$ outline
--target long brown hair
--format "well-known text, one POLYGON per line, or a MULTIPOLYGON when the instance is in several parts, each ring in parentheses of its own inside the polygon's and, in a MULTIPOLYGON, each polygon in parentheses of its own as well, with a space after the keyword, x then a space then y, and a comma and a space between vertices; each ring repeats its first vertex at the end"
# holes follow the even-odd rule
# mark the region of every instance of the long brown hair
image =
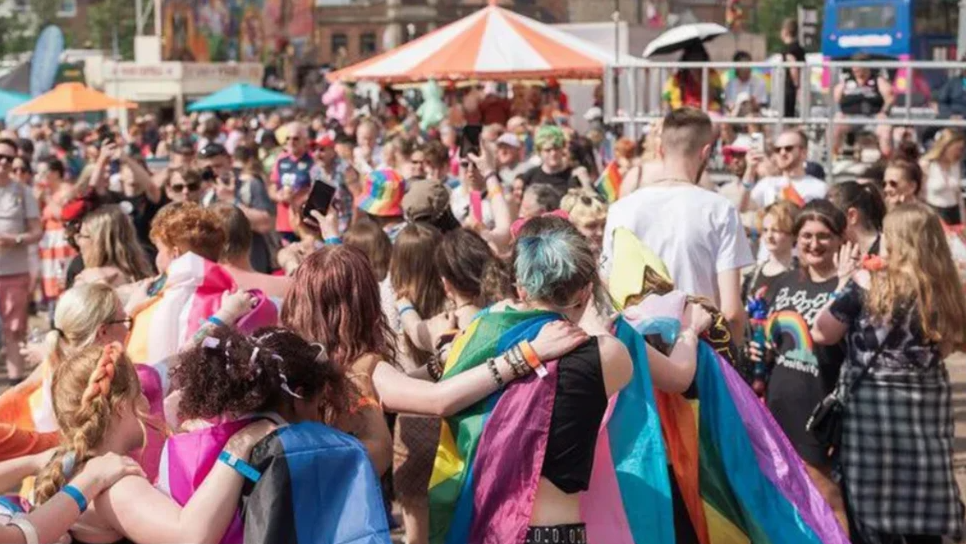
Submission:
POLYGON ((394 335, 381 308, 378 284, 366 256, 358 249, 346 246, 326 246, 305 258, 293 277, 294 282, 285 299, 280 319, 282 324, 311 342, 321 343, 333 361, 342 368, 347 369, 363 355, 375 353, 390 363, 396 359, 394 335))
POLYGON ((905 203, 897 207, 887 215, 884 224, 884 237, 887 245, 886 268, 873 276, 869 293, 869 311, 879 321, 886 322, 899 304, 909 301, 916 303, 925 338, 941 345, 944 353, 963 347, 966 342, 966 300, 942 225, 937 215, 928 206, 918 203, 905 203))
POLYGON ((460 228, 446 233, 435 252, 435 263, 440 275, 444 279, 461 295, 472 299, 477 306, 484 307, 495 302, 514 297, 512 276, 506 264, 501 261, 479 234, 468 229, 460 228))
POLYGON ((52 384, 53 407, 62 436, 62 441, 51 461, 41 472, 37 480, 35 494, 37 504, 44 503, 66 485, 70 475, 65 473, 65 456, 73 454, 73 466, 79 466, 94 456, 93 451, 105 437, 113 417, 124 403, 135 403, 141 394, 140 383, 134 366, 124 354, 120 344, 114 343, 104 347, 91 346, 79 352, 55 369, 52 384))
POLYGON ((343 244, 359 249, 366 254, 377 280, 381 282, 387 277, 392 250, 392 243, 386 233, 379 225, 372 221, 365 220, 357 222, 346 231, 343 237, 343 244))
POLYGON ((399 297, 410 299, 418 313, 424 318, 428 318, 442 311, 446 300, 446 296, 434 258, 436 249, 440 244, 442 237, 439 231, 433 227, 422 223, 410 223, 401 230, 393 246, 389 275, 393 288, 399 297))

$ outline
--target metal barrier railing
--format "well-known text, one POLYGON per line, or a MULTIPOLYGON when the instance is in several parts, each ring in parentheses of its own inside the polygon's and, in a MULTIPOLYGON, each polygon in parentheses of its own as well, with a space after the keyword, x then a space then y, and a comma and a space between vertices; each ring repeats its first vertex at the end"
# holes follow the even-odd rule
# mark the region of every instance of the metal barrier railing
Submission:
POLYGON ((628 124, 631 138, 638 137, 642 125, 661 119, 667 110, 662 99, 662 90, 667 79, 680 69, 701 69, 701 108, 708 111, 710 75, 712 70, 728 70, 736 68, 768 69, 771 76, 770 108, 757 117, 736 117, 726 112, 714 119, 717 124, 754 124, 774 126, 779 132, 787 125, 823 127, 827 144, 833 141, 836 125, 955 128, 966 129, 966 119, 940 119, 929 114, 928 108, 913 107, 915 74, 930 71, 961 72, 966 70, 966 62, 942 61, 884 61, 824 61, 820 63, 792 62, 649 62, 644 65, 615 65, 606 67, 604 82, 604 119, 608 123, 628 124), (898 70, 906 80, 905 90, 899 91, 891 113, 885 117, 842 116, 832 94, 844 70, 863 66, 874 71, 898 70), (786 69, 800 69, 798 96, 799 113, 790 115, 783 111, 786 69), (812 84, 812 73, 820 69, 828 85, 817 89, 812 84))

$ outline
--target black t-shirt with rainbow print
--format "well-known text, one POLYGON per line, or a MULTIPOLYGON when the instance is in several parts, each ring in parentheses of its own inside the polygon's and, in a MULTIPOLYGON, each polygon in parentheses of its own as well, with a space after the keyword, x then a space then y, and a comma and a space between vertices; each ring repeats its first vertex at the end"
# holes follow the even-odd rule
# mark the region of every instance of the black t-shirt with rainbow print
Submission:
POLYGON ((805 430, 805 425, 814 407, 834 388, 845 354, 844 345, 822 346, 814 344, 809 331, 821 310, 829 300, 838 283, 836 276, 825 282, 815 283, 803 269, 795 268, 778 277, 772 282, 766 295, 769 311, 766 334, 775 348, 772 352, 774 363, 768 384, 766 399, 768 407, 802 458, 811 465, 818 467, 828 466, 827 450, 805 430))

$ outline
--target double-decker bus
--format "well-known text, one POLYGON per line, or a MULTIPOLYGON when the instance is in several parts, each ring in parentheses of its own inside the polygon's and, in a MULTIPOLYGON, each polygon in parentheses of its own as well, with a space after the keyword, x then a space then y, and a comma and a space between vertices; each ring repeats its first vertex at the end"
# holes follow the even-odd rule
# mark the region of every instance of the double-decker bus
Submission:
POLYGON ((954 60, 959 14, 958 0, 826 0, 822 36, 822 54, 827 58, 836 59, 849 58, 861 52, 877 58, 924 60, 954 60))

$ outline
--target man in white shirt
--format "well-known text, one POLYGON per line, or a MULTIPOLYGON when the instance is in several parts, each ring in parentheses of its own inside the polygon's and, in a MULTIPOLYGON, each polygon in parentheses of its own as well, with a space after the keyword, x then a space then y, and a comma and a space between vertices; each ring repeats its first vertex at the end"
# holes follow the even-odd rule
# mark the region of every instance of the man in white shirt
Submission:
POLYGON ((743 337, 744 310, 740 295, 740 270, 753 263, 752 254, 736 209, 725 197, 697 186, 710 155, 714 139, 710 117, 698 109, 686 107, 670 112, 664 119, 659 154, 663 163, 661 179, 646 184, 610 207, 605 229, 603 263, 613 263, 613 241, 615 228, 625 228, 632 232, 665 262, 676 286, 687 293, 706 297, 716 302, 729 324, 737 342, 743 337))
POLYGON ((783 132, 776 138, 774 149, 774 159, 781 175, 765 177, 759 180, 757 167, 765 158, 761 152, 751 152, 748 156, 748 167, 742 181, 743 191, 740 208, 742 212, 757 208, 762 209, 780 200, 790 200, 801 206, 813 200, 826 197, 828 187, 826 183, 805 173, 808 139, 802 131, 789 129, 783 132))
MULTIPOLYGON (((754 100, 755 104, 762 107, 767 105, 769 101, 767 86, 763 78, 753 72, 751 68, 735 68, 735 77, 729 80, 725 89, 725 102, 728 108, 736 110, 739 105, 739 97, 743 96, 754 100)), ((733 62, 750 62, 752 59, 750 54, 744 51, 737 51, 733 58, 733 62)))

